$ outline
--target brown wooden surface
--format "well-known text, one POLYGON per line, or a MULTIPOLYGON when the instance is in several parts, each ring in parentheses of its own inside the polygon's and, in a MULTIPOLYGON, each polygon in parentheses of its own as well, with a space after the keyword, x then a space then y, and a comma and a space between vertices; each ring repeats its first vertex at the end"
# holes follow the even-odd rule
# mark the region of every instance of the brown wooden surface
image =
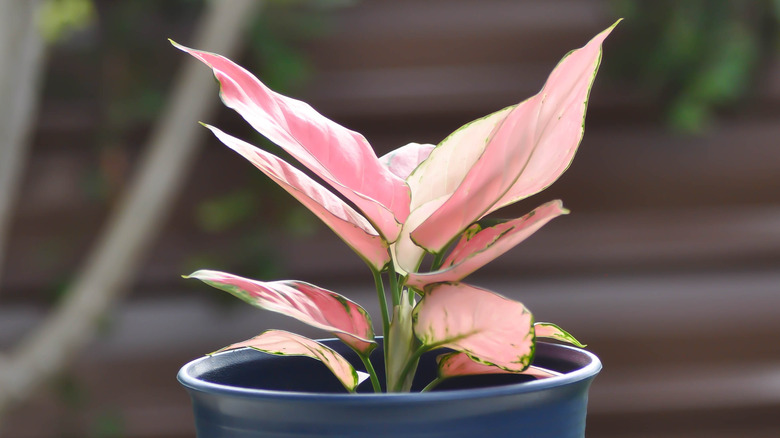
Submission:
MULTIPOLYGON (((775 437, 780 429, 780 318, 780 66, 774 58, 756 85, 761 92, 698 137, 671 134, 661 124, 653 98, 601 75, 592 94, 585 139, 572 167, 554 187, 506 214, 522 213, 549 199, 561 198, 574 214, 557 220, 486 269, 473 280, 526 303, 541 320, 557 321, 588 343, 606 365, 592 388, 588 437, 775 437)), ((364 2, 337 12, 334 33, 306 47, 318 71, 303 97, 328 116, 366 135, 380 153, 411 141, 435 143, 463 123, 533 94, 560 57, 614 21, 606 1, 402 1, 364 2)), ((214 299, 214 293, 178 279, 192 267, 192 256, 206 254, 243 268, 253 263, 234 252, 249 227, 217 235, 199 230, 192 219, 197 202, 252 182, 254 170, 210 138, 187 187, 125 302, 117 310, 102 337, 78 360, 69 376, 81 395, 47 389, 17 410, 0 432, 3 438, 86 436, 102 422, 119 422, 122 437, 193 437, 188 398, 173 378, 179 366, 191 358, 270 327, 299 329, 284 319, 214 299)), ((109 207, 86 198, 79 188, 82 169, 100 159, 86 146, 95 128, 88 104, 62 107, 57 101, 46 102, 15 223, 7 268, 0 288, 0 348, 6 347, 46 314, 48 295, 77 268, 109 207)), ((267 238, 287 276, 323 284, 375 308, 369 273, 339 240, 322 230, 314 236, 295 237, 275 233, 267 238)), ((261 215, 273 215, 277 196, 258 192, 261 215)), ((217 124, 232 132, 247 133, 237 119, 226 112, 217 124)), ((138 151, 132 150, 114 164, 130 170, 138 151)), ((118 189, 132 173, 119 171, 118 189)), ((604 63, 610 63, 611 41, 606 44, 604 63)), ((147 127, 140 126, 133 135, 142 139, 147 127)))

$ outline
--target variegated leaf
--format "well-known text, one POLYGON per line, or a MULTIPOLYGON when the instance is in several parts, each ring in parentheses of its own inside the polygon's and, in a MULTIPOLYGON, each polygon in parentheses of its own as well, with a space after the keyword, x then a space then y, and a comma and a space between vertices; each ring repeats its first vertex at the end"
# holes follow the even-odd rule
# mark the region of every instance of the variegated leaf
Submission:
MULTIPOLYGON (((446 185, 451 194, 446 201, 411 233, 411 240, 430 252, 440 253, 453 238, 475 221, 490 212, 537 192, 557 179, 567 168, 582 137, 584 116, 588 97, 601 57, 601 43, 613 28, 609 28, 596 37, 584 47, 570 53, 558 64, 540 93, 511 109, 477 145, 470 147, 482 150, 479 157, 461 178, 451 178, 448 171, 449 161, 438 163, 433 159, 438 156, 436 149, 418 169, 427 175, 426 185, 446 185)), ((416 170, 409 179, 412 195, 412 212, 417 204, 413 179, 418 177, 416 170)), ((473 154, 466 149, 466 162, 470 164, 473 154)))
POLYGON ((358 385, 367 378, 368 374, 356 371, 352 365, 342 356, 332 349, 318 342, 296 334, 280 330, 269 330, 249 340, 233 344, 212 354, 245 347, 252 348, 270 354, 284 356, 306 356, 320 361, 331 370, 348 391, 354 392, 358 385))
POLYGON ((200 270, 188 276, 200 280, 209 285, 227 292, 254 306, 289 316, 312 326, 329 331, 356 350, 366 355, 376 347, 373 328, 368 313, 359 305, 336 293, 308 283, 293 280, 266 282, 248 279, 231 274, 208 270, 200 270))
POLYGON ((213 132, 218 139, 248 160, 310 210, 319 218, 376 271, 381 271, 390 259, 387 244, 368 221, 345 202, 305 174, 272 154, 227 134, 212 126, 204 125, 213 132))
POLYGON ((518 219, 502 222, 490 227, 483 228, 478 224, 473 225, 465 231, 459 242, 443 262, 439 270, 427 273, 410 273, 406 284, 421 290, 425 285, 434 283, 459 281, 523 241, 552 219, 568 212, 562 205, 561 201, 553 201, 539 207, 530 213, 518 219))
POLYGON ((452 352, 437 356, 438 371, 439 377, 443 379, 458 376, 496 374, 516 374, 529 375, 539 379, 553 377, 561 375, 561 373, 536 366, 531 365, 525 370, 518 372, 509 371, 495 366, 482 364, 471 359, 467 354, 459 352, 452 352))
POLYGON ((521 303, 511 300, 487 290, 461 283, 441 283, 427 287, 421 302, 414 308, 414 332, 423 345, 433 348, 444 347, 465 353, 475 361, 516 372, 525 370, 531 363, 534 353, 533 316, 521 303))
POLYGON ((210 67, 221 86, 220 94, 225 105, 235 110, 260 133, 279 146, 328 183, 357 206, 388 241, 393 242, 400 231, 400 225, 406 218, 409 212, 409 190, 404 181, 382 165, 371 147, 362 135, 346 128, 324 117, 307 104, 272 91, 248 71, 220 55, 188 48, 174 43, 176 47, 190 54, 210 67))
POLYGON ((538 338, 547 338, 554 339, 572 344, 583 349, 587 345, 581 343, 570 334, 554 323, 538 322, 534 324, 535 336, 538 338))

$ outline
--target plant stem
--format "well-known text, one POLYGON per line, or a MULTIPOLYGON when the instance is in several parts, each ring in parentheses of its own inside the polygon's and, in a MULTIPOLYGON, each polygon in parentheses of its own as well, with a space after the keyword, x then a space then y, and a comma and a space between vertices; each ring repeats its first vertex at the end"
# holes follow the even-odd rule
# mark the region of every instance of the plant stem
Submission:
POLYGON ((369 373, 374 392, 378 393, 382 392, 379 380, 376 372, 372 364, 368 355, 358 354, 365 367, 367 372, 369 373))
POLYGON ((442 382, 445 380, 437 376, 437 378, 432 381, 425 387, 420 391, 422 392, 428 392, 432 390, 442 382))
POLYGON ((431 349, 429 346, 422 345, 409 357, 397 381, 395 391, 399 391, 401 390, 400 386, 405 380, 410 371, 414 368, 422 355, 423 354, 431 349))
POLYGON ((389 278, 392 298, 394 306, 399 306, 400 302, 401 295, 396 272, 389 272, 389 278))
POLYGON ((435 253, 433 262, 432 262, 430 270, 434 271, 438 270, 441 266, 442 262, 444 258, 445 251, 443 250, 438 253, 435 253))
MULTIPOLYGON (((374 277, 382 318, 383 328, 383 335, 387 336, 389 332, 389 324, 390 326, 389 316, 388 312, 389 312, 385 293, 384 289, 384 285, 381 277, 381 273, 373 269, 372 268, 372 272, 374 277)), ((387 344, 385 339, 385 345, 387 344)), ((385 350, 386 353, 386 347, 385 350)))

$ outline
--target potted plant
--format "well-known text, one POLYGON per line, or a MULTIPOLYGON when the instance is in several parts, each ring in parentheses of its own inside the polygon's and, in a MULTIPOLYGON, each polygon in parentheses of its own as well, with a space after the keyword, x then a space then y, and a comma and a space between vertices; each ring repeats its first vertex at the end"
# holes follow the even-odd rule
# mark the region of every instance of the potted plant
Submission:
POLYGON ((563 58, 537 95, 463 126, 437 145, 411 143, 378 158, 364 137, 323 117, 307 104, 273 92, 250 73, 222 56, 175 45, 211 67, 220 84, 222 101, 322 180, 330 189, 278 157, 205 124, 217 138, 251 162, 315 214, 364 260, 373 276, 380 305, 383 338, 376 337, 369 314, 356 303, 332 291, 302 281, 259 281, 205 269, 189 275, 258 307, 284 314, 331 333, 336 339, 317 341, 284 331, 270 330, 184 365, 178 378, 192 395, 199 437, 355 436, 392 437, 528 436, 551 437, 583 436, 588 386, 601 367, 597 357, 578 348, 536 341, 545 337, 583 347, 575 338, 555 324, 535 322, 531 312, 520 303, 461 280, 519 243, 552 219, 568 213, 560 201, 547 202, 519 219, 503 220, 486 218, 489 213, 537 193, 553 183, 568 167, 582 138, 587 99, 601 59, 601 44, 617 23, 563 58))

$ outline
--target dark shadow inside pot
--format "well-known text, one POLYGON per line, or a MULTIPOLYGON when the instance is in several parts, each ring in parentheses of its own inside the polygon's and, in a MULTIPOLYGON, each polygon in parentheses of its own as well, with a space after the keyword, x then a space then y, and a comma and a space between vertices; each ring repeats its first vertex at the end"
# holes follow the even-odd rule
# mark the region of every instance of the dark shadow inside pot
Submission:
MULTIPOLYGON (((244 349, 216 355, 203 362, 198 363, 190 372, 193 376, 215 384, 265 390, 325 393, 344 393, 345 389, 323 363, 305 357, 275 356, 249 349, 244 349)), ((570 372, 590 364, 590 359, 587 355, 577 354, 576 350, 551 348, 551 344, 541 343, 537 344, 537 352, 534 365, 564 373, 570 372)), ((434 391, 491 387, 533 381, 533 377, 522 375, 498 374, 494 375, 468 376, 449 379, 440 384, 434 391)), ((436 357, 448 350, 437 350, 426 354, 421 358, 412 388, 413 393, 419 391, 436 377, 436 357)), ((340 353, 359 370, 364 370, 361 361, 353 351, 337 340, 326 340, 326 344, 340 353)), ((381 340, 380 345, 371 355, 372 364, 379 374, 380 381, 384 383, 384 361, 382 355, 381 340)), ((365 393, 372 392, 371 384, 367 379, 358 387, 358 392, 365 393)))

